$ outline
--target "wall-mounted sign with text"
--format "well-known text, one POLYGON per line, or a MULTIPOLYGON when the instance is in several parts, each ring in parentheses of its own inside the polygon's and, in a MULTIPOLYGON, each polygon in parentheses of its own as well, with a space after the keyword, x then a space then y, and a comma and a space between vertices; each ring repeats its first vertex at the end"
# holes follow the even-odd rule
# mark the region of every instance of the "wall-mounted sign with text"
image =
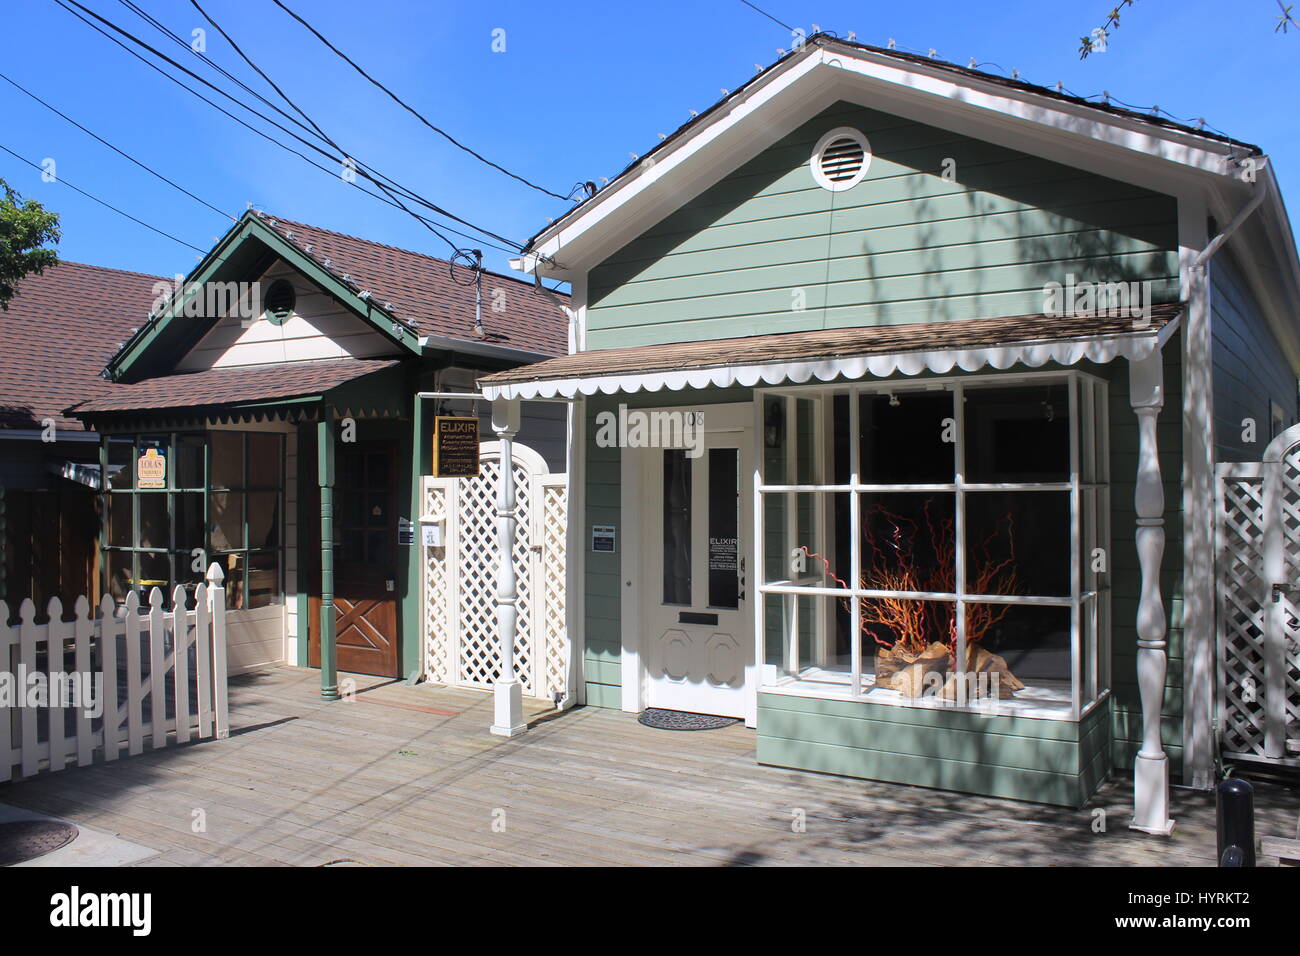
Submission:
POLYGON ((479 419, 470 417, 438 416, 434 418, 434 429, 432 459, 432 473, 434 477, 477 477, 480 473, 479 450, 479 419))
POLYGON ((150 447, 137 460, 137 488, 144 489, 160 489, 166 487, 166 456, 157 448, 150 447))

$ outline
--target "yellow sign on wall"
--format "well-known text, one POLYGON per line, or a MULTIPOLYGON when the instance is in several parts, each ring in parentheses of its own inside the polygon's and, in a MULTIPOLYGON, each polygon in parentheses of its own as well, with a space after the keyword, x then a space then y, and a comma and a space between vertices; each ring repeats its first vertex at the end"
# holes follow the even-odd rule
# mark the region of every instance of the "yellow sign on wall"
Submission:
POLYGON ((166 488, 166 457, 156 448, 149 448, 137 460, 137 489, 166 488))
POLYGON ((434 418, 434 430, 432 454, 432 474, 436 477, 476 477, 480 473, 479 450, 479 419, 470 417, 438 416, 434 418))

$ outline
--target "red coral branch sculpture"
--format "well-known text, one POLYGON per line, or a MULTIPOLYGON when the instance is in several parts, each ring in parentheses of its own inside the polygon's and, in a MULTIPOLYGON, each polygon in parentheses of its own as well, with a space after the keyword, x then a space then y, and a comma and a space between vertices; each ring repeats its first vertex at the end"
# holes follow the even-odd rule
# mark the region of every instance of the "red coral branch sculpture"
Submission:
MULTIPOLYGON (((871 559, 861 572, 860 589, 873 591, 954 593, 956 588, 954 520, 933 514, 931 498, 924 505, 925 532, 935 565, 923 570, 918 562, 917 540, 921 530, 917 522, 889 511, 883 504, 877 504, 863 518, 863 554, 871 559), (884 524, 884 535, 878 536, 872 525, 884 524)), ((955 656, 956 636, 956 604, 948 601, 886 596, 861 600, 861 629, 879 646, 918 655, 936 640, 947 645, 955 656), (879 635, 881 627, 891 636, 887 640, 879 635)), ((1002 524, 974 546, 968 566, 966 593, 998 595, 1018 592, 1013 520, 1009 512, 1002 524), (1005 534, 1005 556, 995 560, 993 545, 1005 534)), ((966 642, 973 647, 1006 615, 1011 605, 986 603, 967 603, 966 642)), ((804 554, 820 561, 827 577, 846 591, 850 586, 834 573, 827 558, 804 547, 804 554)), ((842 604, 852 608, 847 597, 842 604)))

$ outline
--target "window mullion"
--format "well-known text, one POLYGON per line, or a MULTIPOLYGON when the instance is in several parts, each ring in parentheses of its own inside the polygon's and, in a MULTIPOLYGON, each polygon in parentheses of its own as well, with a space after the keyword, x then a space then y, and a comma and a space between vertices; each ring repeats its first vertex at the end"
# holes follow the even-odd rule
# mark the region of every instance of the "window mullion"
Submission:
POLYGON ((1081 714, 1082 698, 1081 608, 1080 513, 1080 451, 1079 446, 1080 430, 1078 394, 1081 381, 1072 374, 1068 383, 1070 427, 1070 537, 1071 559, 1070 571, 1071 591, 1071 623, 1070 632, 1072 717, 1077 720, 1081 714))
POLYGON ((954 586, 957 597, 955 604, 955 620, 956 702, 960 707, 966 704, 966 690, 965 671, 967 667, 965 595, 966 591, 966 534, 964 477, 965 471, 964 386, 959 382, 952 386, 954 428, 955 432, 954 465, 955 484, 954 519, 954 586))
MULTIPOLYGON (((858 698, 862 696, 862 617, 861 598, 856 592, 861 586, 861 520, 859 494, 857 490, 851 490, 849 494, 850 516, 850 530, 849 541, 851 581, 854 591, 850 599, 851 613, 850 648, 851 696, 858 698)), ((860 445, 860 389, 849 389, 849 434, 848 438, 849 458, 849 483, 851 488, 856 489, 861 479, 860 445)))

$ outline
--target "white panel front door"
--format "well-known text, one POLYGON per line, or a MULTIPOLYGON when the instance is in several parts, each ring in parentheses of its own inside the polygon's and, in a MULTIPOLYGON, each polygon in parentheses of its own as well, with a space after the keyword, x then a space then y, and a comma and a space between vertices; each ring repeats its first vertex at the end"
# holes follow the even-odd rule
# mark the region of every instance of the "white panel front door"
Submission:
POLYGON ((702 446, 691 449, 642 448, 641 555, 641 659, 645 674, 646 704, 650 707, 744 718, 748 712, 747 682, 753 679, 752 614, 748 611, 744 558, 752 525, 752 428, 748 423, 751 405, 690 408, 683 411, 704 416, 705 430, 702 446))

